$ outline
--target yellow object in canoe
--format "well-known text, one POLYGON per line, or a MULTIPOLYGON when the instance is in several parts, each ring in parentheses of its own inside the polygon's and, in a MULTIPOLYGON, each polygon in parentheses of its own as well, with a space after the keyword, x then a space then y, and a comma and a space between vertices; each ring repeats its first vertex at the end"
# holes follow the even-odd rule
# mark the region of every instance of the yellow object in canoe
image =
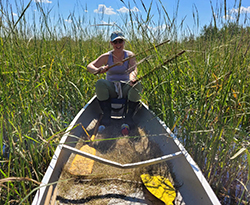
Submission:
POLYGON ((161 176, 151 176, 148 174, 142 174, 141 177, 142 181, 148 190, 155 196, 159 199, 163 201, 164 203, 168 205, 172 205, 176 195, 175 189, 169 180, 161 176))
MULTIPOLYGON (((79 155, 76 155, 68 171, 73 175, 82 175, 80 176, 91 174, 92 172, 93 167, 94 163, 94 160, 89 159, 79 155)), ((88 153, 94 155, 96 154, 96 150, 93 148, 87 145, 83 145, 80 150, 88 153)))

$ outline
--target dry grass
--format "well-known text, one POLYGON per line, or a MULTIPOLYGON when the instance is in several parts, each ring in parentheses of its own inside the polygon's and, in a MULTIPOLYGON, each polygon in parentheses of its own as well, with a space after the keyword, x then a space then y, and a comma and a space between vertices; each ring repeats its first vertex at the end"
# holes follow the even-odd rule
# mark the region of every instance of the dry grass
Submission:
MULTIPOLYGON (((59 184, 59 190, 57 200, 57 204, 108 204, 117 203, 122 199, 129 202, 133 197, 137 198, 143 195, 147 195, 148 204, 162 204, 162 202, 149 194, 141 182, 140 175, 144 173, 148 173, 152 175, 160 175, 169 178, 169 170, 166 163, 163 163, 135 169, 122 169, 116 168, 96 162, 95 162, 92 174, 87 176, 73 176, 72 181, 63 182, 59 184)), ((161 152, 157 145, 149 141, 144 131, 140 128, 134 130, 130 132, 130 137, 126 136, 122 137, 120 134, 120 122, 115 120, 112 127, 107 127, 103 133, 97 135, 95 143, 93 145, 97 151, 97 155, 110 160, 125 164, 150 159, 161 156, 161 152)), ((67 163, 61 176, 61 179, 72 178, 72 176, 66 171, 74 156, 72 155, 71 160, 67 163)))

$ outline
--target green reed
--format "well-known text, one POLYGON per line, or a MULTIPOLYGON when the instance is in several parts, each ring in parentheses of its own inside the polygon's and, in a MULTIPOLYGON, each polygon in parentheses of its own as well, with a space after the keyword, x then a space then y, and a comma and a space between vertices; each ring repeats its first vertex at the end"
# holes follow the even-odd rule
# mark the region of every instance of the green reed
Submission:
MULTIPOLYGON (((171 18, 161 0, 157 2, 161 19, 155 23, 151 18, 151 10, 152 4, 144 7, 145 19, 142 15, 131 12, 126 16, 120 16, 124 25, 102 26, 96 25, 97 19, 90 20, 86 14, 79 18, 72 13, 70 27, 60 16, 55 24, 51 21, 52 17, 49 10, 40 4, 36 4, 40 14, 39 22, 35 21, 37 13, 33 15, 34 20, 31 26, 25 13, 30 5, 24 5, 20 8, 18 21, 13 22, 7 6, 0 4, 2 15, 7 23, 0 25, 0 53, 1 57, 0 76, 0 99, 1 103, 0 110, 0 173, 1 179, 12 177, 25 177, 40 182, 52 156, 56 146, 66 127, 81 108, 94 94, 94 83, 103 75, 95 76, 87 72, 86 67, 88 63, 103 53, 111 49, 108 42, 110 32, 121 28, 129 38, 125 47, 135 53, 139 53, 166 39, 171 39, 170 43, 138 56, 138 60, 150 55, 148 60, 139 65, 139 77, 144 75, 167 59, 182 50, 186 50, 186 53, 142 80, 144 91, 141 98, 175 133, 195 160, 222 203, 245 203, 247 199, 247 191, 244 187, 249 179, 249 107, 249 32, 249 28, 239 29, 237 35, 232 35, 232 24, 228 23, 215 35, 212 26, 210 35, 202 35, 198 37, 189 36, 180 40, 176 40, 178 26, 176 22, 178 11, 171 18), (155 32, 150 27, 160 26, 164 24, 171 25, 155 32), (236 158, 232 158, 241 148, 245 149, 236 158), (4 144, 6 153, 3 155, 4 144), (90 26, 84 27, 84 22, 90 26), (66 31, 67 35, 61 36, 66 31)), ((38 185, 33 181, 16 179, 15 181, 0 183, 0 204, 18 203, 38 185)), ((24 202, 28 204, 32 201, 33 194, 24 202)), ((213 24, 219 24, 215 18, 213 24)), ((198 22, 198 14, 194 12, 198 22)))

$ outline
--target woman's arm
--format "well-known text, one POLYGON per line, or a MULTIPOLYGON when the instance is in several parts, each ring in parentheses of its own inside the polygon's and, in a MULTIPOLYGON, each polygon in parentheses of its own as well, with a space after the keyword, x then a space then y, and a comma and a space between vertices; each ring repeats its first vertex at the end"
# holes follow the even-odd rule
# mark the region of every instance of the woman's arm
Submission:
MULTIPOLYGON (((134 84, 135 80, 136 82, 137 76, 137 69, 136 58, 134 57, 135 58, 131 58, 129 61, 129 68, 130 74, 129 72, 129 77, 131 84, 134 84)), ((131 52, 127 53, 130 55, 128 56, 132 56, 135 55, 131 52)))
POLYGON ((106 53, 100 56, 95 60, 88 64, 87 68, 89 72, 95 74, 100 73, 104 73, 108 70, 105 69, 109 66, 107 66, 108 59, 108 55, 110 54, 106 53))

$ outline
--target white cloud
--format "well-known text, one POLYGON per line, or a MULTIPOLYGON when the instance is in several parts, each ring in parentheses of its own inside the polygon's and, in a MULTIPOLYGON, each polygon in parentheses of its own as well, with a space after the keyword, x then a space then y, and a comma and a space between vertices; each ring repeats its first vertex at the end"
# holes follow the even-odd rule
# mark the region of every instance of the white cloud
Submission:
POLYGON ((222 17, 225 19, 228 20, 235 20, 235 18, 234 17, 230 15, 227 15, 222 17))
POLYGON ((134 12, 139 12, 139 9, 138 8, 134 6, 133 9, 130 10, 134 12))
POLYGON ((117 10, 119 12, 124 13, 128 13, 129 11, 129 9, 123 6, 123 7, 117 10))
POLYGON ((70 23, 72 23, 72 20, 68 19, 65 19, 65 22, 70 23))
POLYGON ((114 9, 110 7, 109 8, 107 7, 103 4, 99 4, 98 7, 98 9, 95 9, 94 12, 97 13, 103 13, 101 14, 112 15, 117 13, 113 11, 114 9))
POLYGON ((102 19, 101 24, 108 25, 114 25, 115 23, 116 22, 111 22, 109 23, 105 21, 104 22, 102 19))
POLYGON ((15 13, 11 13, 14 15, 12 16, 17 16, 17 14, 15 13))
POLYGON ((52 3, 52 1, 46 0, 34 0, 35 3, 52 3))
MULTIPOLYGON (((118 12, 123 13, 128 13, 129 11, 129 9, 123 6, 123 7, 117 10, 118 12)), ((130 11, 135 12, 139 12, 139 9, 136 7, 132 7, 134 8, 130 9, 130 11)))
POLYGON ((152 27, 148 26, 148 30, 149 29, 153 31, 162 31, 166 29, 167 29, 171 28, 166 24, 161 25, 156 27, 152 27))
MULTIPOLYGON (((240 7, 240 14, 241 13, 250 13, 250 5, 249 7, 245 8, 247 7, 240 7)), ((231 9, 230 13, 231 12, 234 13, 238 13, 239 9, 239 8, 235 9, 236 8, 231 9)))

